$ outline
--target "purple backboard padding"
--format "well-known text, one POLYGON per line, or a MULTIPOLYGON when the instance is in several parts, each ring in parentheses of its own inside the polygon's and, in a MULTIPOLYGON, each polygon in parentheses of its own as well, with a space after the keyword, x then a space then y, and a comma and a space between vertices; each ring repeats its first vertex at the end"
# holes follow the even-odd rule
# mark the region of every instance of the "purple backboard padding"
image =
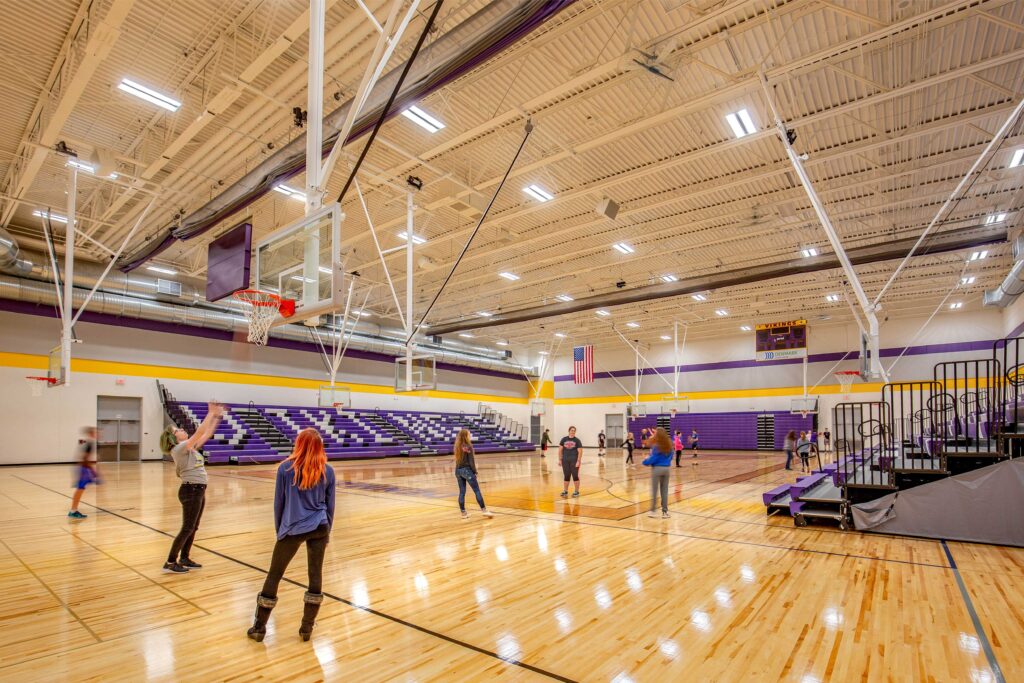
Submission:
POLYGON ((206 300, 210 302, 216 301, 231 295, 237 291, 249 288, 252 241, 252 223, 246 222, 236 226, 212 242, 208 247, 206 300))

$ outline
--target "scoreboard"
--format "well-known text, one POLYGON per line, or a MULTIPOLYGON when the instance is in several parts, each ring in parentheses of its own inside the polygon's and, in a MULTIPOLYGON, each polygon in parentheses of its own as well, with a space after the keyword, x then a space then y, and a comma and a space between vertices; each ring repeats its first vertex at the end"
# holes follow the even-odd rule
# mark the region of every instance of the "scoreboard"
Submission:
POLYGON ((757 324, 756 329, 756 361, 764 361, 803 358, 807 356, 807 320, 795 320, 763 324, 757 324))

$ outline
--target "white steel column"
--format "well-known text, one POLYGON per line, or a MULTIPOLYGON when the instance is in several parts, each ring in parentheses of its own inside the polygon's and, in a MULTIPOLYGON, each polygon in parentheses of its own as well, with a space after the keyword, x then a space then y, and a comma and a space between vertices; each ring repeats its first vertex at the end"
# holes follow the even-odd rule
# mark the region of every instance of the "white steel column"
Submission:
POLYGON ((640 354, 638 348, 634 348, 635 354, 635 392, 634 403, 639 404, 640 388, 640 354))
MULTIPOLYGON (((310 23, 307 80, 307 93, 305 210, 306 216, 321 207, 323 196, 321 164, 323 125, 323 76, 325 9, 325 0, 310 0, 310 23)), ((320 266, 320 237, 318 227, 314 225, 305 229, 302 292, 303 306, 314 307, 319 299, 320 266)), ((314 325, 319 323, 319 317, 303 322, 314 325)))
POLYGON ((405 353, 406 357, 406 389, 412 385, 412 366, 411 362, 412 354, 413 321, 414 267, 414 206, 413 193, 411 189, 407 194, 406 259, 406 334, 407 340, 405 353))
POLYGON ((679 361, 678 334, 678 321, 674 321, 673 336, 673 398, 678 400, 679 361))
POLYGON ((808 357, 806 354, 803 358, 802 368, 803 370, 803 396, 806 400, 808 393, 807 381, 808 365, 808 357))
POLYGON ((879 357, 879 327, 875 305, 870 302, 835 229, 812 183, 803 166, 802 160, 792 147, 789 138, 789 132, 782 120, 778 111, 765 74, 761 71, 760 78, 762 87, 768 104, 771 110, 777 132, 789 159, 796 172, 821 223, 823 229, 840 263, 868 323, 869 342, 871 350, 871 372, 873 376, 885 379, 886 375, 879 357))
POLYGON ((64 384, 70 384, 71 346, 73 314, 73 294, 74 260, 76 236, 76 213, 77 179, 78 169, 73 164, 68 164, 69 181, 67 207, 67 226, 65 242, 65 263, 61 347, 61 363, 64 375, 64 384))

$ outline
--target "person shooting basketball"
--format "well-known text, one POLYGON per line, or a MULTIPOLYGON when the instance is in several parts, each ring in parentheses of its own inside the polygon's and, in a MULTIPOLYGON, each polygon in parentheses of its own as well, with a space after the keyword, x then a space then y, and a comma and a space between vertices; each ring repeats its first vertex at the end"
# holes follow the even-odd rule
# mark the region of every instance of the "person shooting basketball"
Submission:
POLYGON ((185 573, 203 567, 190 559, 190 552, 205 505, 205 493, 207 486, 207 476, 204 459, 198 450, 212 437, 224 414, 224 405, 210 401, 207 414, 193 435, 189 436, 184 429, 177 429, 174 434, 178 442, 171 450, 175 471, 181 482, 178 492, 178 499, 182 506, 182 527, 173 542, 166 562, 163 568, 164 573, 185 573))

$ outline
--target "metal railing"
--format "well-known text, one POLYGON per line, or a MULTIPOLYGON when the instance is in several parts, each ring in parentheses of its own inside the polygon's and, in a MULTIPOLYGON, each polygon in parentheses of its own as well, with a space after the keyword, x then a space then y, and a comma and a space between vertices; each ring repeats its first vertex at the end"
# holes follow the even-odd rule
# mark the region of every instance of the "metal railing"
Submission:
POLYGON ((942 383, 935 381, 889 383, 882 387, 882 401, 886 406, 883 416, 883 431, 887 439, 886 452, 882 454, 879 465, 890 470, 928 471, 945 470, 944 445, 950 437, 950 429, 955 413, 951 408, 953 399, 943 393, 942 383))
POLYGON ((998 417, 999 397, 998 384, 1002 366, 996 358, 937 363, 934 367, 934 381, 940 385, 942 396, 935 401, 940 404, 943 431, 945 438, 943 449, 946 455, 966 455, 994 453, 998 450, 996 437, 1001 425, 998 417))
POLYGON ((891 440, 884 425, 891 422, 890 407, 883 402, 851 402, 837 404, 833 410, 833 423, 837 470, 840 485, 844 487, 852 486, 890 488, 894 487, 891 452, 891 440))

